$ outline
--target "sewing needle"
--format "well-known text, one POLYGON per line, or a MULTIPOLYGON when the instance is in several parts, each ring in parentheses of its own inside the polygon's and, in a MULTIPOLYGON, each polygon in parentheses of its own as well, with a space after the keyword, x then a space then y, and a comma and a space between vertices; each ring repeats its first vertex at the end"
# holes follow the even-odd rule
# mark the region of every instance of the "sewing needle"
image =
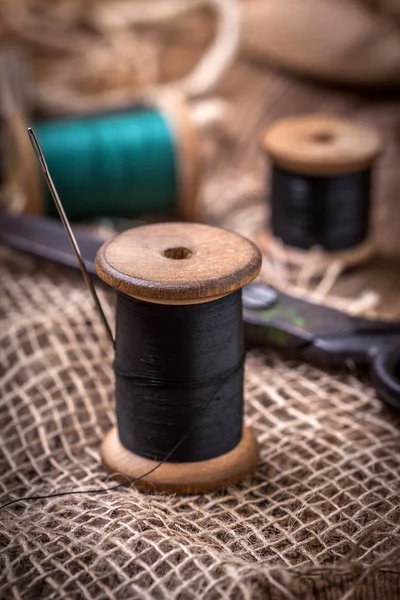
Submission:
POLYGON ((28 128, 28 132, 32 146, 36 155, 45 179, 54 201, 62 222, 77 258, 85 282, 93 299, 96 308, 103 322, 107 335, 114 346, 115 344, 114 339, 108 322, 100 302, 94 286, 86 267, 84 260, 65 212, 49 171, 43 153, 36 135, 32 128, 28 128))

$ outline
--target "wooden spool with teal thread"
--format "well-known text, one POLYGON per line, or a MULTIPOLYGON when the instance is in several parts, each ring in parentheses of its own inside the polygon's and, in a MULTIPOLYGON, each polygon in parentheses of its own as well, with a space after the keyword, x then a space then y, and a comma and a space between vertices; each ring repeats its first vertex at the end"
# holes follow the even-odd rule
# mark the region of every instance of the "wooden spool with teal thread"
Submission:
MULTIPOLYGON (((63 199, 66 211, 70 218, 75 220, 103 216, 133 216, 139 214, 173 214, 186 221, 194 218, 198 189, 200 161, 197 131, 188 106, 182 98, 174 95, 159 99, 146 101, 128 111, 43 121, 34 125, 45 154, 57 188, 63 199)), ((23 212, 52 215, 54 211, 54 205, 49 197, 32 159, 26 128, 29 124, 24 116, 15 111, 7 124, 5 167, 6 189, 25 197, 23 212)))

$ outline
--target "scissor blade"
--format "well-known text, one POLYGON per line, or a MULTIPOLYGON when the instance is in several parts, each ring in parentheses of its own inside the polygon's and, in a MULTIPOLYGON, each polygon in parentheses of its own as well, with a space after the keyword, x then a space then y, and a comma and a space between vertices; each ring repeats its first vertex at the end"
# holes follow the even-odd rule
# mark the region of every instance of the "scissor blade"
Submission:
MULTIPOLYGON (((31 254, 33 256, 75 269, 79 269, 79 265, 66 236, 62 224, 58 220, 27 215, 13 215, 0 210, 0 243, 13 249, 31 254)), ((76 228, 76 237, 83 254, 86 267, 90 274, 95 275, 95 257, 98 250, 104 240, 90 235, 87 231, 83 232, 76 228)))
POLYGON ((268 298, 267 294, 268 286, 250 284, 244 292, 244 306, 245 336, 252 346, 266 344, 276 346, 295 354, 298 358, 315 362, 336 365, 344 364, 350 360, 358 364, 368 364, 381 348, 400 340, 400 323, 377 321, 350 316, 324 305, 318 305, 274 291, 275 297, 266 302, 264 307, 261 301, 257 308, 252 307, 251 297, 257 291, 258 296, 268 298))

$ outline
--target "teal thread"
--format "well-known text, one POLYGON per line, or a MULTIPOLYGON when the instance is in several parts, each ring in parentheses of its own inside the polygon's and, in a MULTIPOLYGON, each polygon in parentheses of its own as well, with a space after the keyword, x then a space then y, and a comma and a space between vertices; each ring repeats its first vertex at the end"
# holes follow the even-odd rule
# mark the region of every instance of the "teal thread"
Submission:
MULTIPOLYGON (((139 111, 88 117, 71 120, 53 121, 37 124, 35 128, 53 179, 68 216, 72 219, 80 219, 98 216, 130 216, 134 214, 166 213, 172 211, 176 203, 178 183, 174 141, 169 125, 164 116, 152 109, 139 111)), ((55 216, 56 210, 51 195, 46 196, 46 214, 55 216)))

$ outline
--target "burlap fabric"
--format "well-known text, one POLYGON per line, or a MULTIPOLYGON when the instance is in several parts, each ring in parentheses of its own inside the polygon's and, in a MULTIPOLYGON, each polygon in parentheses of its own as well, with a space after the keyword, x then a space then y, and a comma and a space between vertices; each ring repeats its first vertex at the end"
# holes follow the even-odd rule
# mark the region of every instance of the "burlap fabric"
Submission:
MULTIPOLYGON (((362 383, 351 370, 327 373, 307 365, 287 362, 265 348, 248 356, 246 367, 246 422, 253 427, 260 443, 261 456, 257 474, 229 490, 208 495, 187 497, 141 494, 134 487, 96 495, 90 493, 19 503, 0 512, 0 598, 146 599, 295 599, 400 599, 400 418, 383 407, 366 381, 362 383)), ((99 465, 99 448, 103 435, 114 424, 112 351, 80 277, 1 248, 0 259, 0 426, 0 474, 1 502, 20 496, 112 486, 99 465)), ((254 237, 267 212, 263 197, 265 166, 256 141, 260 129, 280 116, 317 110, 344 114, 376 125, 385 139, 385 150, 378 172, 374 221, 378 243, 384 252, 399 255, 397 194, 399 105, 395 97, 367 97, 361 93, 328 88, 267 71, 241 58, 221 86, 221 93, 232 102, 232 113, 223 126, 205 139, 206 167, 199 217, 208 222, 223 225, 254 237)), ((399 318, 399 279, 387 277, 381 267, 365 280, 359 271, 336 283, 319 284, 319 297, 351 310, 365 287, 380 294, 374 310, 399 318)), ((183 58, 168 65, 171 78, 193 61, 198 52, 183 34, 167 56, 183 58)), ((312 284, 305 278, 296 281, 266 261, 263 276, 302 292, 312 284)), ((113 318, 113 295, 102 289, 101 298, 109 318, 113 318)))
MULTIPOLYGON (((85 494, 20 503, 2 511, 0 598, 114 598, 328 598, 400 598, 399 432, 400 419, 383 408, 373 392, 350 372, 329 374, 302 364, 288 363, 267 351, 249 355, 246 370, 246 422, 255 429, 262 453, 257 474, 225 492, 189 497, 143 494, 132 488, 97 495, 85 494)), ((19 496, 111 486, 99 464, 99 445, 105 432, 114 423, 112 351, 80 277, 2 250, 0 271, 1 341, 1 502, 19 496)), ((113 296, 103 291, 101 297, 110 319, 113 311, 113 296)))

